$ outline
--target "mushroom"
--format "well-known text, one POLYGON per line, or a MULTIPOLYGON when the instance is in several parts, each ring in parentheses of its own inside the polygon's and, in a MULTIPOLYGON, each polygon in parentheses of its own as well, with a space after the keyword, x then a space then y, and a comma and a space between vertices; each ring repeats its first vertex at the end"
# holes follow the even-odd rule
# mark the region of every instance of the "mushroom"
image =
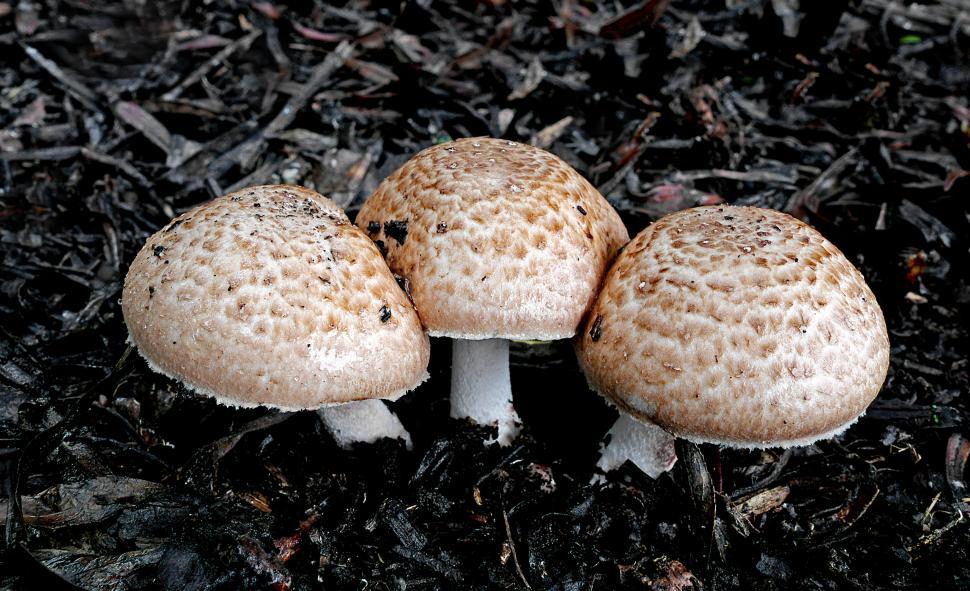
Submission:
POLYGON ((861 274, 833 244, 812 228, 784 213, 755 207, 711 206, 684 210, 659 219, 632 240, 613 264, 576 344, 578 357, 591 386, 626 413, 614 426, 599 465, 608 471, 628 458, 653 477, 673 465, 672 435, 690 440, 744 448, 801 446, 838 435, 856 421, 879 392, 888 371, 889 343, 884 317, 876 300, 861 274))
POLYGON ((312 191, 296 186, 256 186, 207 202, 178 217, 150 238, 130 266, 123 289, 122 308, 131 341, 153 370, 182 382, 191 390, 233 407, 263 406, 291 411, 317 408, 340 446, 387 436, 408 439, 406 430, 380 399, 394 400, 426 379, 430 346, 416 313, 373 244, 333 202, 312 191))
POLYGON ((509 340, 553 340, 573 337, 597 289, 607 265, 629 236, 617 213, 589 182, 555 155, 528 145, 491 138, 467 138, 434 146, 417 154, 381 183, 361 209, 356 222, 378 243, 391 269, 405 279, 421 320, 431 336, 453 338, 451 416, 498 427, 497 442, 507 445, 519 432, 519 420, 513 408, 509 369, 509 340))

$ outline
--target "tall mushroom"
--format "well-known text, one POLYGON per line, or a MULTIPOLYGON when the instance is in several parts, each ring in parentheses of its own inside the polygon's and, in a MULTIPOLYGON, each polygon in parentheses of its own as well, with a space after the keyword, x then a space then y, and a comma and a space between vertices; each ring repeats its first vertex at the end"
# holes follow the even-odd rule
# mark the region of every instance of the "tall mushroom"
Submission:
POLYGON ((610 470, 628 458, 654 476, 672 464, 671 434, 694 441, 749 448, 800 446, 839 434, 858 419, 878 393, 888 372, 889 337, 879 304, 860 273, 837 248, 814 229, 784 213, 752 207, 712 206, 684 210, 660 219, 635 237, 613 264, 577 342, 577 355, 592 387, 627 413, 612 429, 612 440, 601 457, 600 466, 610 470))
POLYGON ((573 336, 597 289, 607 264, 629 237, 618 215, 592 185, 558 157, 535 147, 493 138, 469 138, 438 145, 420 152, 382 182, 362 208, 356 220, 380 246, 391 269, 409 282, 410 293, 429 335, 453 338, 453 361, 451 387, 451 416, 498 427, 497 442, 507 445, 518 433, 518 418, 513 408, 508 362, 509 340, 557 340, 573 336))
POLYGON ((266 406, 286 410, 317 409, 341 446, 386 436, 407 438, 407 432, 380 399, 395 399, 425 380, 430 346, 411 303, 395 281, 376 247, 333 202, 308 189, 291 186, 258 186, 217 198, 180 216, 150 238, 132 263, 125 281, 121 306, 131 339, 152 369, 184 383, 189 389, 234 407, 266 406))

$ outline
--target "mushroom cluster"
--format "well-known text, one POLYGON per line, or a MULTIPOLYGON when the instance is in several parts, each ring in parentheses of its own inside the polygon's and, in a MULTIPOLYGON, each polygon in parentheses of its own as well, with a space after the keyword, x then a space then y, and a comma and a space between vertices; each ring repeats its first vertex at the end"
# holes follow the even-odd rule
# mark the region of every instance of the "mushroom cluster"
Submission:
POLYGON ((451 415, 497 428, 496 442, 507 445, 521 428, 513 406, 508 360, 510 340, 574 339, 576 353, 591 387, 622 410, 597 465, 605 472, 629 460, 653 477, 670 468, 676 459, 673 437, 739 447, 801 446, 838 434, 858 419, 879 391, 888 371, 889 343, 883 314, 862 276, 837 248, 811 227, 783 213, 751 207, 713 206, 683 210, 656 221, 631 241, 619 216, 593 186, 560 158, 532 146, 490 138, 469 138, 437 145, 417 154, 382 182, 360 211, 356 227, 332 201, 304 188, 279 185, 254 187, 215 199, 180 216, 150 238, 134 260, 125 281, 122 306, 130 337, 151 368, 227 405, 317 410, 340 446, 389 436, 410 440, 407 431, 383 403, 417 387, 426 377, 430 351, 428 335, 452 338, 451 415))

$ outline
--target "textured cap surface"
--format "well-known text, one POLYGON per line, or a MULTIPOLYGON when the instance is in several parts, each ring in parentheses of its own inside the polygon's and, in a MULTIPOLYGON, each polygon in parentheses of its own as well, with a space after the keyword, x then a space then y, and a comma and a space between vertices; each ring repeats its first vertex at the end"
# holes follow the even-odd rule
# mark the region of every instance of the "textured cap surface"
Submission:
POLYGON ((414 156, 379 186, 359 213, 356 223, 383 247, 390 268, 409 280, 411 296, 430 335, 473 339, 494 338, 551 340, 573 336, 592 299, 609 262, 629 237, 617 213, 590 183, 557 156, 531 146, 493 138, 469 138, 431 147, 414 156))
POLYGON ((368 398, 395 398, 425 379, 430 345, 412 306, 383 261, 377 248, 334 203, 314 192, 295 186, 264 186, 251 188, 210 201, 175 219, 148 240, 131 265, 124 286, 122 308, 133 342, 155 370, 185 382, 190 388, 231 405, 304 409, 368 398))
POLYGON ((578 357, 592 386, 634 416, 650 420, 686 439, 751 447, 806 444, 841 431, 857 419, 880 390, 888 369, 889 343, 883 314, 862 276, 835 246, 808 225, 780 212, 750 207, 712 206, 685 210, 662 218, 635 237, 613 264, 577 342, 578 357))

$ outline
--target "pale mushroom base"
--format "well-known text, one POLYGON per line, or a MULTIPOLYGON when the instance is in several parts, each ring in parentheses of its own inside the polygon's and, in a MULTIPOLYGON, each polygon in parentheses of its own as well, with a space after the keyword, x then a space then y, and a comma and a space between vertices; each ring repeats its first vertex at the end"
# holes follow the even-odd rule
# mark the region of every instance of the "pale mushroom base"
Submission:
POLYGON ((802 447, 833 438, 843 433, 859 420, 865 413, 861 412, 849 421, 829 431, 817 435, 784 441, 758 442, 748 442, 707 437, 684 433, 670 433, 647 419, 636 419, 621 411, 621 415, 608 432, 611 440, 601 448, 601 455, 597 465, 604 473, 619 468, 625 461, 629 460, 651 478, 656 478, 673 467, 677 459, 675 445, 676 438, 681 438, 696 444, 712 444, 735 449, 757 449, 802 447))
POLYGON ((460 419, 467 418, 480 425, 495 426, 499 429, 496 439, 490 441, 505 445, 510 444, 521 430, 521 421, 513 408, 509 366, 509 341, 505 339, 492 339, 474 340, 452 339, 451 409, 450 417, 460 419))
POLYGON ((610 440, 601 450, 601 455, 596 467, 606 472, 619 468, 628 459, 651 478, 656 478, 673 467, 677 459, 675 447, 675 437, 657 425, 651 422, 642 422, 623 412, 608 432, 610 440))
POLYGON ((346 449, 357 443, 372 443, 382 438, 404 439, 408 450, 412 448, 411 437, 398 418, 381 399, 370 399, 322 408, 317 411, 321 420, 336 442, 341 448, 346 449))

